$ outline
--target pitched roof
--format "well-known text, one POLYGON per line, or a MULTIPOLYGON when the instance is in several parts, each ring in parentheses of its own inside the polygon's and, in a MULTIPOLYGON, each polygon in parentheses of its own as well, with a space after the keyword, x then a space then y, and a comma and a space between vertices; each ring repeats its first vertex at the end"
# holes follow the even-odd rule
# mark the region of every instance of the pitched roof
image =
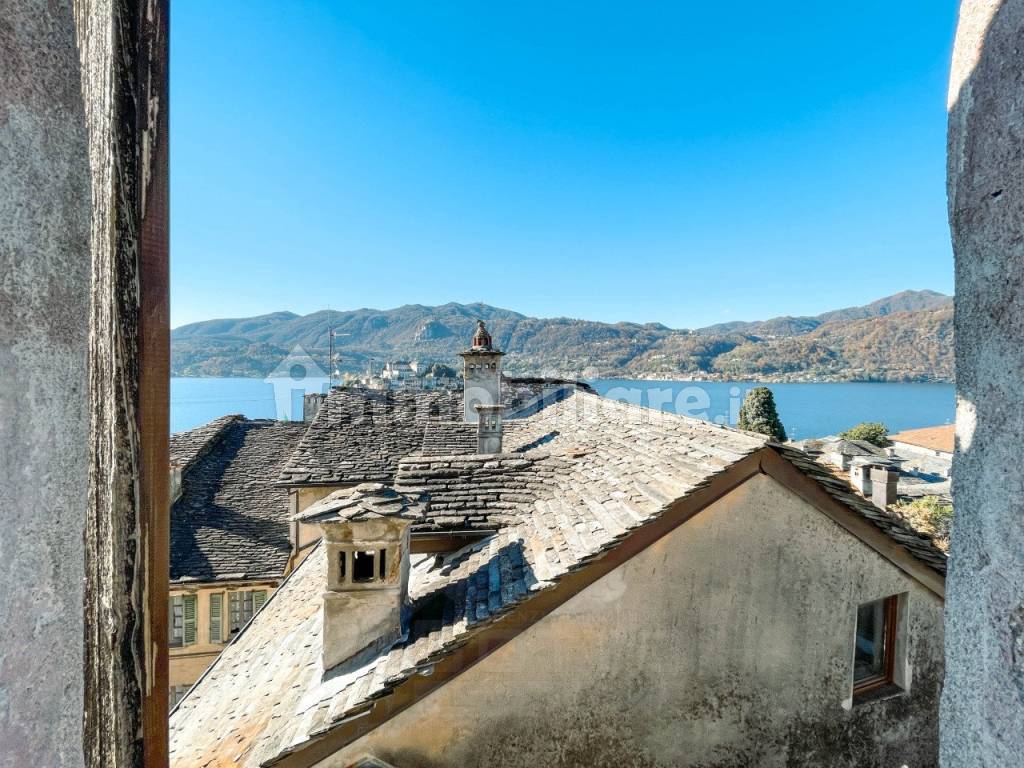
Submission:
POLYGON ((478 517, 503 524, 499 531, 440 560, 428 559, 411 570, 409 587, 413 602, 408 637, 356 669, 342 667, 326 677, 321 666, 321 594, 325 555, 319 547, 293 574, 178 707, 171 719, 171 757, 174 766, 262 765, 295 750, 361 712, 421 670, 440 662, 515 607, 558 586, 568 574, 609 563, 604 554, 652 529, 681 501, 708 493, 739 467, 758 467, 757 457, 767 451, 790 462, 801 478, 811 477, 836 499, 932 565, 931 551, 887 516, 839 487, 835 478, 801 452, 769 444, 764 437, 620 403, 580 392, 522 422, 509 453, 500 456, 418 457, 402 463, 399 486, 411 493, 427 492, 435 515, 440 506, 467 521, 478 517), (478 494, 483 480, 494 486, 478 494))
MULTIPOLYGON (((375 390, 352 388, 335 388, 328 395, 306 433, 280 472, 279 482, 290 485, 315 484, 326 485, 346 483, 392 481, 399 458, 419 450, 428 424, 441 421, 454 422, 461 421, 463 410, 462 393, 445 390, 375 390)), ((444 439, 442 432, 434 439, 444 439)))
POLYGON ((894 442, 899 442, 932 450, 953 453, 955 442, 955 425, 949 424, 940 426, 908 430, 890 435, 889 439, 894 442))
POLYGON ((170 575, 171 581, 281 577, 290 552, 288 520, 289 511, 287 491, 274 485, 277 474, 305 431, 306 424, 260 420, 249 420, 234 415, 172 437, 172 447, 176 442, 180 456, 191 450, 192 457, 183 473, 182 494, 171 508, 170 575), (201 442, 201 450, 193 450, 201 442))
POLYGON ((837 438, 833 440, 823 440, 815 448, 819 451, 835 452, 850 457, 864 456, 874 458, 888 458, 887 451, 865 440, 837 438))
MULTIPOLYGON (((453 455, 474 453, 477 448, 476 425, 463 422, 463 394, 461 390, 378 390, 339 387, 331 391, 277 480, 283 485, 331 485, 366 482, 393 482, 401 458, 414 454, 453 455)), ((506 379, 502 391, 503 404, 512 409, 505 423, 506 435, 516 431, 512 418, 532 414, 567 397, 579 386, 574 382, 552 379, 506 379)))
POLYGON ((881 510, 870 501, 852 489, 845 479, 839 477, 831 469, 799 450, 788 446, 773 446, 782 456, 825 489, 831 496, 871 523, 888 537, 903 547, 918 560, 944 576, 947 569, 947 555, 933 543, 931 536, 915 530, 899 517, 887 511, 881 510))
POLYGON ((170 462, 185 471, 215 443, 225 429, 233 423, 244 418, 241 414, 222 416, 196 428, 172 434, 169 441, 170 462))

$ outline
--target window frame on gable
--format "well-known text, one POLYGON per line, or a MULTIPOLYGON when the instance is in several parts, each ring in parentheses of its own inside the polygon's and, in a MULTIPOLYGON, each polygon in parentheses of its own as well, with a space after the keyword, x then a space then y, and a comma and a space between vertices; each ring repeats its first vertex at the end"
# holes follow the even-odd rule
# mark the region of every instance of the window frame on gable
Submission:
POLYGON ((853 664, 853 698, 855 702, 867 695, 879 692, 883 689, 902 689, 897 683, 896 675, 897 647, 899 643, 898 630, 900 619, 900 594, 890 596, 858 605, 855 621, 853 664), (858 642, 862 639, 861 612, 881 606, 882 627, 879 634, 882 641, 882 650, 875 655, 880 656, 881 671, 857 678, 857 666, 858 642))

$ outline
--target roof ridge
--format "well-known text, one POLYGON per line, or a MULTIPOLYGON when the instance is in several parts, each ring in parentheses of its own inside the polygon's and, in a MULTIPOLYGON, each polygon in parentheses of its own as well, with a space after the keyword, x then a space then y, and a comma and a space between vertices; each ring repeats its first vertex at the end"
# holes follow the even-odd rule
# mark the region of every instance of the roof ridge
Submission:
POLYGON ((199 433, 203 430, 214 428, 213 430, 192 453, 187 460, 180 465, 180 469, 183 475, 223 440, 229 428, 236 424, 247 420, 243 414, 228 414, 211 420, 189 430, 185 430, 171 435, 172 445, 175 437, 184 440, 187 436, 199 433))

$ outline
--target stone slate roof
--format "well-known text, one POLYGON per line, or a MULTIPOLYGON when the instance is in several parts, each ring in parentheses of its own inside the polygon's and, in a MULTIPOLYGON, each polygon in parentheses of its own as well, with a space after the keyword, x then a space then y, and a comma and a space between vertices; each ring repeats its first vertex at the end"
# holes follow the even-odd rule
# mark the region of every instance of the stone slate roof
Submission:
POLYGON ((222 416, 194 429, 180 432, 171 435, 169 443, 170 462, 185 471, 198 458, 207 452, 229 425, 244 418, 241 414, 222 416))
POLYGON ((475 453, 477 449, 477 425, 460 421, 435 421, 431 420, 425 425, 423 434, 420 444, 415 452, 427 455, 447 455, 470 454, 475 453))
POLYGON ((378 483, 364 483, 359 485, 335 491, 313 504, 293 519, 305 522, 351 521, 361 521, 386 518, 395 518, 412 520, 421 518, 423 513, 421 506, 388 486, 378 483))
POLYGON ((176 767, 259 766, 289 753, 390 693, 397 685, 446 656, 516 606, 616 547, 631 531, 660 517, 676 500, 683 499, 749 455, 766 449, 775 450, 824 486, 833 495, 917 553, 932 555, 900 526, 854 494, 836 486, 834 476, 800 451, 773 445, 761 436, 578 393, 522 422, 509 455, 417 457, 402 462, 399 485, 410 493, 429 492, 433 515, 439 520, 442 512, 463 522, 480 520, 502 525, 498 531, 445 557, 425 559, 410 571, 411 618, 407 637, 359 667, 341 665, 325 678, 321 663, 322 621, 320 607, 325 557, 319 546, 278 590, 260 614, 222 654, 171 717, 171 765, 176 767))
MULTIPOLYGON (((335 388, 328 395, 306 433, 280 473, 279 482, 288 485, 324 485, 365 482, 391 482, 399 459, 418 450, 423 443, 425 429, 431 421, 461 422, 463 410, 462 393, 446 390, 375 390, 352 388, 335 388)), ((443 439, 443 432, 434 438, 443 439)))
POLYGON ((788 446, 773 446, 781 455, 806 474, 818 482, 830 495, 868 520, 911 553, 916 558, 944 576, 947 569, 947 555, 934 544, 931 536, 917 531, 896 515, 878 508, 873 503, 856 492, 847 482, 828 467, 799 450, 788 446))
MULTIPOLYGON (((393 482, 401 458, 414 454, 452 455, 476 452, 476 425, 463 422, 463 394, 461 390, 377 390, 339 387, 332 390, 320 408, 308 431, 281 472, 278 480, 281 485, 331 485, 366 482, 393 482)), ((575 383, 541 379, 505 379, 501 395, 508 407, 516 406, 519 415, 536 412, 570 395, 575 389, 575 383)), ((513 421, 505 420, 506 434, 516 431, 513 421)))
POLYGON ((170 577, 172 581, 208 581, 247 578, 280 578, 290 553, 288 491, 273 484, 281 467, 298 443, 307 424, 247 419, 234 415, 172 437, 172 445, 177 443, 179 455, 185 456, 186 446, 203 445, 183 472, 182 493, 171 509, 170 577))

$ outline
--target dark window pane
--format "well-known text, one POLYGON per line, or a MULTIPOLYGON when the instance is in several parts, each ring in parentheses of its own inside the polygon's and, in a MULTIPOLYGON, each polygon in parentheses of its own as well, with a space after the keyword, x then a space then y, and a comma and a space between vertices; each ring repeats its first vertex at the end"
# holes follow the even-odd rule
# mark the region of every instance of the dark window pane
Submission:
POLYGON ((855 683, 885 675, 886 607, 887 600, 881 600, 861 606, 858 610, 854 670, 854 679, 855 683))

